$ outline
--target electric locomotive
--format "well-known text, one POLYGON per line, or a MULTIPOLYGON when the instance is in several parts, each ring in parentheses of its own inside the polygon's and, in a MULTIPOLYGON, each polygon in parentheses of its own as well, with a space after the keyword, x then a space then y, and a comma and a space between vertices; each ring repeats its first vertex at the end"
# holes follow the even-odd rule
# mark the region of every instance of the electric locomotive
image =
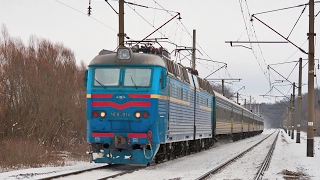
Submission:
MULTIPOLYGON (((91 159, 95 162, 102 162, 120 164, 147 164, 151 162, 159 147, 160 140, 159 137, 159 123, 162 111, 157 111, 164 105, 158 102, 164 97, 161 95, 163 90, 166 86, 166 66, 164 61, 159 55, 135 53, 129 48, 120 47, 117 52, 113 52, 104 50, 92 60, 86 73, 87 99, 87 112, 86 116, 87 122, 87 140, 90 145, 90 151, 91 159)), ((166 53, 163 49, 161 53, 166 53)))
POLYGON ((168 160, 180 156, 207 149, 214 143, 216 135, 236 135, 237 139, 256 134, 261 133, 263 129, 263 121, 260 117, 213 91, 209 82, 197 76, 192 69, 186 68, 170 60, 170 55, 164 48, 144 47, 134 46, 133 48, 121 47, 115 52, 103 50, 90 63, 85 78, 85 82, 87 89, 87 141, 90 145, 90 156, 92 161, 118 164, 149 164, 154 160, 156 162, 168 160))

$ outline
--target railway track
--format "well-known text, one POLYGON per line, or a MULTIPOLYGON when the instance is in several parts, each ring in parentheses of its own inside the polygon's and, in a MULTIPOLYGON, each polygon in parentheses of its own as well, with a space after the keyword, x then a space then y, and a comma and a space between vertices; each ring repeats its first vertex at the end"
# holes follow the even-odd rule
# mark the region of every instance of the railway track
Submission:
POLYGON ((98 179, 99 180, 103 180, 111 178, 113 178, 124 175, 128 173, 131 173, 135 171, 140 170, 145 168, 145 166, 139 166, 121 165, 105 165, 107 166, 103 166, 81 170, 69 172, 57 175, 49 176, 45 178, 41 178, 41 180, 45 180, 60 179, 80 179, 86 176, 86 173, 90 173, 90 178, 98 179))
MULTIPOLYGON (((241 161, 239 157, 234 159, 235 163, 231 163, 219 170, 221 179, 230 178, 223 175, 228 175, 225 170, 229 168, 234 172, 229 174, 236 172, 236 168, 240 169, 244 166, 250 167, 249 169, 253 175, 249 178, 245 178, 241 175, 238 175, 238 178, 250 179, 254 179, 255 175, 263 161, 271 143, 276 135, 275 131, 271 131, 261 137, 255 137, 246 139, 227 145, 221 144, 217 144, 218 146, 210 150, 195 154, 191 154, 190 156, 176 159, 166 162, 158 164, 151 163, 151 166, 139 166, 117 165, 105 166, 101 168, 89 169, 82 172, 72 173, 41 179, 57 179, 55 178, 64 179, 117 179, 128 180, 137 179, 143 175, 143 177, 149 178, 176 179, 220 179, 216 177, 219 173, 212 175, 212 171, 211 169, 215 167, 222 166, 231 157, 235 157, 243 153, 245 161, 256 161, 255 166, 249 165, 235 165, 237 160, 241 161), (259 144, 264 145, 263 149, 256 151, 260 147, 253 148, 259 144), (257 162, 253 154, 261 156, 257 162), (246 154, 242 151, 250 151, 251 148, 254 151, 246 154), (268 140, 263 143, 260 143, 264 140, 268 140), (210 171, 211 173, 205 173, 210 171), (234 167, 227 167, 232 166, 234 167)), ((264 173, 262 169, 260 174, 264 173)), ((267 166, 267 163, 263 163, 267 166)))
POLYGON ((127 166, 130 167, 129 169, 125 170, 122 172, 116 174, 103 177, 98 179, 99 180, 105 180, 111 178, 116 178, 116 177, 131 173, 135 171, 141 170, 146 168, 146 166, 140 167, 142 166, 127 166))
POLYGON ((271 160, 272 154, 275 147, 278 136, 280 131, 279 130, 277 134, 275 134, 276 131, 271 134, 267 136, 263 139, 257 143, 247 149, 241 153, 228 160, 217 167, 214 168, 201 176, 197 178, 197 180, 212 179, 218 179, 219 177, 219 172, 221 172, 228 169, 230 172, 231 177, 235 178, 239 178, 235 170, 235 166, 239 171, 244 171, 245 167, 243 164, 243 162, 239 162, 240 159, 244 156, 250 154, 251 151, 264 141, 268 139, 273 135, 276 136, 273 141, 272 145, 268 145, 269 149, 268 153, 266 154, 265 159, 260 161, 258 160, 254 160, 252 166, 255 165, 259 164, 259 162, 261 162, 260 167, 257 168, 258 170, 255 174, 251 175, 255 178, 249 178, 257 180, 260 179, 263 175, 263 173, 267 168, 271 160), (229 167, 232 165, 238 162, 240 163, 240 165, 236 165, 233 167, 229 167))
POLYGON ((277 142, 278 136, 280 131, 279 131, 272 145, 269 150, 267 155, 265 159, 260 167, 259 171, 258 172, 256 175, 255 180, 261 179, 263 175, 263 174, 267 169, 268 168, 271 161, 271 158, 276 145, 276 140, 277 142))

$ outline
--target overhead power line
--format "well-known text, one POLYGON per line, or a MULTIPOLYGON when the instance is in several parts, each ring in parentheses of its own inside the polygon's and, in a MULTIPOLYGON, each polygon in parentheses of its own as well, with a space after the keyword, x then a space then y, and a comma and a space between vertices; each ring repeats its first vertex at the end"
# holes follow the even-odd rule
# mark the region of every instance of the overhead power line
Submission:
POLYGON ((257 53, 255 52, 255 48, 253 47, 251 38, 250 38, 251 36, 255 37, 256 40, 258 40, 253 24, 251 23, 252 29, 250 28, 249 30, 249 26, 246 24, 250 24, 248 23, 251 22, 249 9, 247 2, 245 1, 246 4, 247 16, 245 15, 242 3, 242 0, 239 0, 240 7, 244 23, 247 34, 248 39, 250 44, 250 48, 261 70, 264 75, 269 82, 269 86, 271 83, 270 79, 267 75, 268 72, 266 66, 267 68, 267 64, 264 57, 260 46, 259 43, 257 43, 259 51, 260 57, 262 58, 259 58, 257 53), (261 61, 258 59, 262 59, 261 61))
MULTIPOLYGON (((176 16, 171 13, 179 13, 175 11, 173 11, 166 9, 156 1, 154 0, 154 1, 160 8, 156 8, 148 6, 138 4, 129 2, 125 2, 128 6, 129 7, 137 14, 146 22, 152 27, 155 28, 154 26, 135 9, 131 6, 135 6, 143 8, 159 10, 165 11, 173 17, 176 16)), ((178 22, 179 23, 178 26, 182 29, 185 30, 190 37, 193 38, 190 32, 185 26, 181 19, 181 17, 178 22), (180 23, 181 26, 179 26, 180 23)), ((197 41, 196 43, 197 47, 202 51, 199 53, 203 52, 208 58, 212 60, 212 59, 200 45, 197 41)), ((157 31, 164 37, 166 37, 166 35, 161 32, 157 31)), ((169 42, 172 43, 173 43, 171 39, 170 41, 170 37, 167 37, 169 42)), ((199 64, 205 67, 203 63, 197 62, 199 64)), ((231 76, 229 72, 228 72, 227 72, 230 78, 231 76)))
MULTIPOLYGON (((77 9, 72 7, 72 6, 66 4, 58 0, 54 0, 57 2, 63 5, 69 7, 67 8, 73 9, 73 10, 78 12, 87 16, 87 14, 77 9)), ((91 18, 101 24, 114 31, 116 32, 118 31, 109 26, 97 19, 91 16, 88 16, 91 18)), ((91 8, 90 5, 89 7, 91 8)))

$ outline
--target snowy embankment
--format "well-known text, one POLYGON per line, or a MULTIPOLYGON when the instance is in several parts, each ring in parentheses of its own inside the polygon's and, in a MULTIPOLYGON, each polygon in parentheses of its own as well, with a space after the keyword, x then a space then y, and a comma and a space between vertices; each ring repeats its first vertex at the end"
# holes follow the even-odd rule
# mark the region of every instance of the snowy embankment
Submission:
MULTIPOLYGON (((143 178, 154 179, 194 179, 207 172, 219 164, 234 156, 243 150, 256 143, 264 137, 275 130, 264 130, 264 132, 260 135, 232 143, 226 144, 217 144, 214 148, 157 165, 148 167, 142 170, 116 178, 114 179, 130 179, 130 180, 143 178)), ((295 139, 292 140, 283 130, 281 130, 271 162, 269 169, 265 173, 264 178, 269 179, 284 179, 284 173, 299 174, 315 180, 320 177, 320 138, 316 137, 314 143, 314 157, 306 157, 306 133, 302 132, 301 135, 301 143, 297 144, 295 139)), ((34 168, 0 173, 0 179, 39 179, 47 177, 49 175, 60 174, 64 172, 77 170, 86 168, 87 167, 98 166, 102 164, 92 164, 81 162, 79 164, 71 166, 59 167, 34 168)), ((96 179, 89 172, 84 175, 76 178, 85 179, 96 179)), ((241 172, 235 171, 239 179, 245 177, 246 172, 241 172)), ((248 157, 248 162, 255 159, 252 157, 248 157)), ((227 174, 218 177, 227 177, 229 172, 224 172, 227 174)), ((69 179, 73 179, 70 176, 69 179)))

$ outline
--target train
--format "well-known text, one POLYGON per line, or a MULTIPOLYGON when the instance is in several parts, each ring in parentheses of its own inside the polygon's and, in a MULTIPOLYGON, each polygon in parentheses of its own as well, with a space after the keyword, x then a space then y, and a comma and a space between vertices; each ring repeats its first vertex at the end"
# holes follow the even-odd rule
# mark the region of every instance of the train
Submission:
POLYGON ((171 60, 169 51, 161 47, 157 48, 150 46, 137 46, 129 47, 121 46, 115 51, 102 50, 89 64, 84 78, 86 89, 86 101, 87 105, 86 112, 86 139, 90 147, 89 153, 91 162, 115 164, 130 164, 149 165, 153 162, 158 163, 193 153, 208 149, 222 136, 228 136, 235 140, 259 134, 264 130, 263 118, 220 94, 214 91, 210 83, 206 80, 199 77, 194 69, 188 68, 171 60))

